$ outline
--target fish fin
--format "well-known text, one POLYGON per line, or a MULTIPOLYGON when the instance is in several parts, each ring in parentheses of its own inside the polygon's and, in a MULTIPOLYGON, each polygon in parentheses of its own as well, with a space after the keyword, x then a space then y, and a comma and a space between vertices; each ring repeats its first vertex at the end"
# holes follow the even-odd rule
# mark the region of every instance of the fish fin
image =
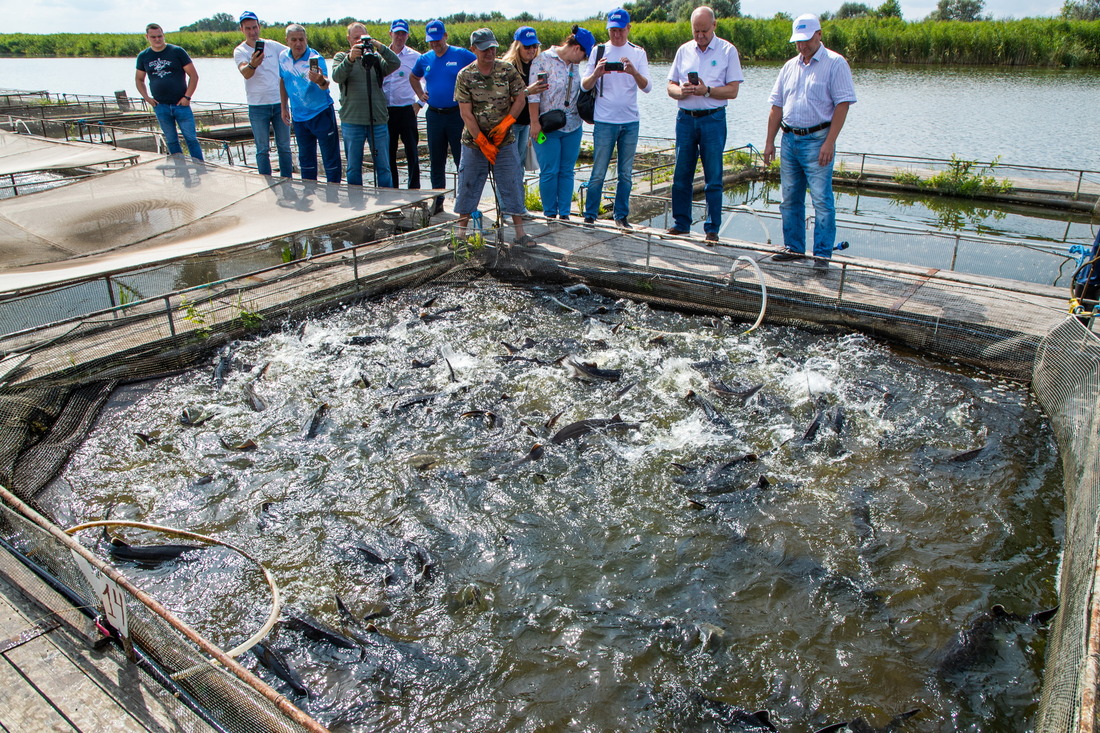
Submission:
POLYGON ((1058 604, 1052 608, 1034 613, 1028 619, 1030 623, 1037 624, 1046 624, 1056 615, 1059 609, 1058 604))
MULTIPOLYGON (((848 727, 848 722, 840 722, 823 727, 814 731, 814 733, 835 733, 848 727)), ((775 728, 770 729, 775 731, 775 728)))
POLYGON ((770 731, 776 731, 778 730, 771 721, 769 711, 762 709, 752 714, 752 717, 756 718, 761 724, 770 731))

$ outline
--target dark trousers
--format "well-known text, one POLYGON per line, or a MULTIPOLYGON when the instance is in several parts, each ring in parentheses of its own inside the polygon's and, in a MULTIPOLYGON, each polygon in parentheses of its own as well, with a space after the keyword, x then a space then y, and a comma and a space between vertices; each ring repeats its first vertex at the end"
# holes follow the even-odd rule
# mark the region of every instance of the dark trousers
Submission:
POLYGON ((342 171, 339 138, 334 107, 330 106, 326 110, 307 120, 294 122, 294 129, 298 144, 298 156, 302 180, 318 180, 317 151, 320 147, 327 183, 340 183, 342 171))
POLYGON ((389 107, 389 146, 390 166, 394 187, 399 187, 399 177, 397 164, 397 153, 399 142, 404 146, 406 160, 408 167, 408 190, 420 189, 420 173, 418 147, 419 140, 417 124, 417 116, 413 105, 389 107))
POLYGON ((431 188, 441 189, 446 188, 446 159, 449 146, 457 170, 460 165, 462 148, 461 136, 464 125, 457 106, 447 113, 435 112, 430 106, 426 113, 426 125, 430 164, 431 188))

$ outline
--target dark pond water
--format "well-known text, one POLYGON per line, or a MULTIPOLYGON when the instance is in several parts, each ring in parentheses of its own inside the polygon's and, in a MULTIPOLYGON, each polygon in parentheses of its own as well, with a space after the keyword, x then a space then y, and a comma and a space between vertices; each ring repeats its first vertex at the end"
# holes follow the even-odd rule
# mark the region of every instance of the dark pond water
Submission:
MULTIPOLYGON (((275 573, 291 609, 358 636, 363 650, 340 650, 282 624, 273 637, 313 693, 306 700, 262 668, 259 673, 325 724, 344 730, 753 730, 735 723, 738 710, 769 709, 779 730, 802 731, 863 715, 879 726, 900 712, 920 707, 908 730, 1023 730, 1035 710, 1046 631, 1022 617, 1054 604, 1061 524, 1060 471, 1049 428, 1025 388, 966 370, 944 367, 851 333, 766 328, 745 335, 746 326, 553 288, 524 290, 476 282, 399 293, 228 349, 224 385, 215 387, 209 366, 124 395, 67 467, 55 511, 66 522, 113 516, 178 526, 237 542, 275 573), (996 625, 986 652, 944 665, 953 637, 998 603, 1022 618, 996 625), (581 381, 556 359, 568 356, 622 372, 618 381, 581 381), (373 631, 338 612, 337 593, 357 617, 375 613, 373 631), (617 417, 622 423, 586 431, 590 423, 558 433, 573 422, 617 417), (199 427, 180 424, 184 409, 207 418, 199 427), (246 384, 267 404, 261 412, 248 406, 246 384), (329 407, 306 437, 321 404, 329 407)), ((239 643, 261 624, 269 602, 260 578, 229 554, 211 549, 154 571, 125 570, 224 648, 239 643)), ((157 540, 122 531, 131 542, 157 540)))

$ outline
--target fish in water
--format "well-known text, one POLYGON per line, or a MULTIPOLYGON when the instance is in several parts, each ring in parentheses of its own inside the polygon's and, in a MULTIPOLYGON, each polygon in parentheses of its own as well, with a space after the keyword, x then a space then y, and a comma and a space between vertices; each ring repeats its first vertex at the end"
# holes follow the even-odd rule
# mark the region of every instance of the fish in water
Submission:
POLYGON ((311 439, 315 437, 329 409, 328 403, 323 403, 318 406, 304 426, 301 434, 303 439, 311 439))
POLYGON ((765 710, 750 712, 723 701, 708 696, 698 691, 692 691, 690 698, 700 706, 707 716, 714 720, 727 730, 750 732, 763 731, 777 732, 777 729, 770 719, 770 714, 765 710))
POLYGON ((639 383, 638 380, 636 380, 629 383, 625 386, 619 389, 614 395, 613 399, 619 399, 624 396, 639 383))
POLYGON ((352 622, 358 624, 362 622, 368 622, 375 619, 388 617, 393 615, 393 610, 382 604, 372 604, 361 619, 356 617, 350 610, 339 594, 335 594, 335 598, 338 610, 341 615, 352 622))
POLYGON ((708 381, 708 387, 714 392, 722 396, 735 397, 740 397, 744 403, 750 399, 762 388, 763 384, 751 385, 747 387, 732 387, 717 379, 713 379, 708 381))
POLYGON ((391 408, 391 412, 418 404, 430 402, 444 393, 436 392, 434 393, 423 393, 414 395, 406 399, 396 401, 391 408))
POLYGON ((313 618, 305 614, 295 614, 288 620, 288 626, 303 633, 306 637, 318 642, 329 643, 339 648, 348 649, 361 649, 360 645, 353 640, 313 618))
POLYGON ((892 733, 898 730, 907 720, 920 712, 919 708, 904 712, 894 717, 882 727, 871 726, 862 716, 849 721, 835 724, 819 729, 814 733, 838 733, 845 730, 851 733, 892 733))
POLYGON ((573 378, 583 380, 598 380, 616 382, 621 378, 623 371, 616 369, 600 369, 596 363, 578 361, 571 356, 567 356, 559 360, 561 364, 569 369, 573 378))
POLYGON ((414 369, 429 368, 435 364, 435 360, 423 361, 417 359, 413 359, 410 363, 410 367, 414 369))
POLYGON ((205 546, 195 545, 172 544, 154 545, 130 545, 116 538, 109 538, 104 527, 104 538, 108 540, 107 552, 114 561, 129 562, 148 568, 153 568, 175 560, 185 553, 205 549, 205 546))
POLYGON ((465 418, 479 417, 484 418, 489 429, 495 428, 498 423, 499 419, 496 413, 488 410, 471 410, 461 414, 460 418, 467 419, 465 418))
POLYGON ((223 448, 227 450, 244 451, 249 451, 257 449, 258 445, 251 439, 247 439, 241 443, 235 444, 231 444, 219 435, 218 439, 223 448))
POLYGON ((155 436, 139 432, 135 432, 134 435, 142 445, 154 445, 158 443, 160 439, 155 436))
POLYGON ((508 472, 516 469, 527 463, 532 462, 541 458, 545 452, 544 446, 539 443, 535 443, 527 454, 521 458, 502 465, 497 470, 498 473, 508 472))
POLYGON ((559 445, 569 440, 579 438, 591 432, 598 430, 623 429, 637 429, 641 426, 637 423, 628 423, 623 421, 618 413, 610 418, 593 418, 579 421, 569 424, 555 433, 550 442, 555 445, 559 445))
POLYGON ((766 488, 770 483, 765 480, 746 481, 745 471, 759 460, 756 454, 748 453, 726 461, 710 462, 696 469, 680 464, 671 464, 685 474, 675 479, 676 483, 690 485, 707 494, 716 495, 751 487, 766 488))
POLYGON ((535 341, 529 337, 526 337, 523 343, 518 346, 513 345, 505 341, 500 342, 503 347, 507 350, 508 354, 513 356, 536 345, 535 341))
POLYGON ((187 426, 196 427, 207 421, 212 416, 200 412, 197 408, 189 407, 183 408, 179 422, 183 425, 187 426))
POLYGON ((267 406, 263 399, 256 393, 251 383, 246 383, 243 388, 243 392, 247 403, 252 410, 256 412, 261 412, 266 410, 267 406))
POLYGON ((976 458, 983 450, 985 446, 982 446, 977 448, 958 453, 950 457, 949 461, 957 463, 968 462, 976 458))
POLYGON ((824 415, 822 411, 818 411, 814 418, 805 430, 801 440, 803 444, 812 443, 820 428, 824 415))
POLYGON ((852 491, 849 503, 850 514, 856 534, 858 547, 865 548, 875 540, 875 531, 871 523, 870 504, 870 491, 866 488, 857 488, 852 491))
POLYGON ((353 336, 344 342, 346 345, 361 346, 371 345, 381 339, 382 337, 378 335, 361 335, 359 336, 353 336))
POLYGON ((444 319, 446 314, 462 310, 462 306, 453 306, 441 309, 432 313, 422 312, 419 315, 420 320, 425 323, 429 323, 444 319))
POLYGON ((706 399, 692 390, 689 390, 686 397, 689 401, 693 403, 701 409, 708 422, 721 429, 733 432, 734 426, 706 399))
POLYGON ((998 631, 1019 623, 1046 624, 1057 612, 1058 606, 1026 616, 1008 612, 1002 605, 996 604, 988 611, 980 614, 955 636, 942 654, 937 667, 937 674, 943 679, 967 670, 994 656, 997 647, 996 636, 998 631))
POLYGON ((294 692, 304 696, 308 699, 312 698, 312 694, 306 687, 300 675, 291 667, 282 654, 269 645, 263 642, 258 642, 251 650, 262 666, 272 672, 275 676, 288 684, 294 692))
POLYGON ((221 356, 215 366, 213 374, 213 382, 215 389, 221 389, 231 368, 232 360, 232 354, 221 356))

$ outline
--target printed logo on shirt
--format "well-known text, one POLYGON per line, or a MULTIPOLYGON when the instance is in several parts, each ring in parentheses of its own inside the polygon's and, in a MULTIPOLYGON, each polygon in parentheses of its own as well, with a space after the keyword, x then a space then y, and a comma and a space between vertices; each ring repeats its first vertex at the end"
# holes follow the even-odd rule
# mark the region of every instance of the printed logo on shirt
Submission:
POLYGON ((712 59, 711 62, 711 66, 717 66, 717 59, 712 59))
POLYGON ((172 65, 172 61, 167 59, 154 59, 147 64, 150 68, 150 74, 159 78, 169 76, 172 65))
POLYGON ((455 61, 450 61, 452 62, 446 62, 445 66, 456 66, 459 64, 455 61))

